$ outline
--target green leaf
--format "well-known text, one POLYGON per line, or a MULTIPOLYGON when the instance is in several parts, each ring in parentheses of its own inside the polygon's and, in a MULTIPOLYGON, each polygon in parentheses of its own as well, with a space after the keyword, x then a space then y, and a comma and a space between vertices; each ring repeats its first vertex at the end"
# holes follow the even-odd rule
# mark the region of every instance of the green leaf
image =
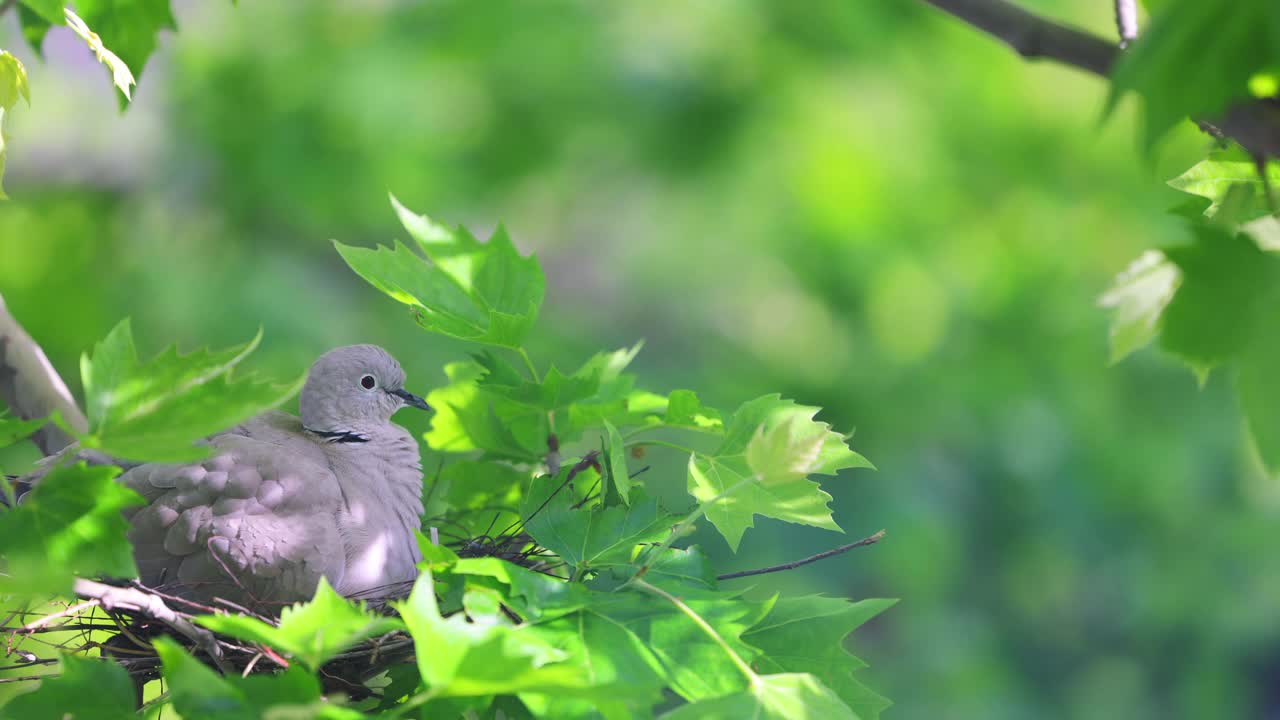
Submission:
MULTIPOLYGON (((131 102, 131 89, 136 83, 135 75, 131 72, 128 62, 106 47, 100 34, 92 30, 87 22, 68 8, 64 10, 67 25, 86 42, 90 50, 94 52, 98 60, 111 71, 113 83, 122 93, 131 102)), ((94 6, 94 0, 89 0, 88 5, 94 6)), ((152 39, 152 48, 155 46, 152 39)))
POLYGON ((1245 416, 1252 441, 1264 466, 1273 477, 1280 476, 1280 332, 1258 332, 1239 360, 1236 381, 1236 390, 1239 404, 1245 416))
POLYGON ((1280 277, 1280 259, 1262 250, 1245 234, 1233 234, 1204 223, 1193 227, 1195 238, 1192 244, 1166 249, 1165 254, 1181 271, 1182 283, 1165 310, 1160 341, 1163 348, 1181 358, 1202 374, 1214 367, 1235 357, 1253 338, 1262 319, 1274 315, 1277 281, 1280 277))
POLYGON ((27 420, 9 417, 0 411, 0 448, 5 447, 29 437, 50 421, 46 418, 42 418, 27 420))
POLYGON ((446 464, 429 482, 425 495, 424 526, 430 526, 440 520, 439 526, 451 539, 476 538, 495 528, 500 530, 519 520, 518 509, 524 486, 528 482, 529 474, 501 463, 475 460, 462 460, 446 464))
POLYGON ((120 514, 120 510, 145 502, 139 495, 112 480, 121 470, 113 466, 90 466, 80 464, 55 468, 39 481, 21 504, 0 516, 0 549, 7 562, 6 574, 0 575, 0 593, 14 593, 26 596, 69 591, 75 576, 109 575, 119 577, 131 577, 137 574, 126 534, 129 526, 120 514))
POLYGON ((630 492, 632 484, 627 465, 625 445, 619 432, 606 418, 604 425, 607 439, 605 458, 608 471, 608 479, 612 488, 620 497, 625 505, 630 503, 630 492))
POLYGON ((1111 287, 1099 300, 1101 305, 1114 310, 1110 331, 1110 361, 1114 363, 1150 343, 1157 333, 1162 315, 1178 287, 1181 277, 1178 268, 1160 252, 1152 250, 1144 253, 1117 276, 1111 287))
POLYGON ((759 676, 759 681, 747 691, 724 697, 691 703, 662 716, 663 720, 740 720, 744 718, 787 720, 802 718, 829 720, 860 720, 858 716, 833 692, 812 675, 802 672, 759 676))
POLYGON ((62 24, 65 20, 64 10, 66 4, 61 0, 20 0, 20 5, 24 6, 36 15, 49 23, 56 24, 62 24))
MULTIPOLYGON (((1270 206, 1266 197, 1264 184, 1255 163, 1250 160, 1233 160, 1211 157, 1202 161, 1168 182, 1170 186, 1187 193, 1209 199, 1211 204, 1204 214, 1214 216, 1221 210, 1229 192, 1234 188, 1244 189, 1243 200, 1236 208, 1234 221, 1242 223, 1270 214, 1270 206)), ((1266 175, 1273 189, 1280 186, 1280 165, 1271 161, 1266 167, 1266 175)))
POLYGON ((672 582, 709 590, 715 589, 717 585, 716 573, 711 567, 706 556, 698 546, 692 546, 686 549, 669 547, 662 550, 653 560, 647 575, 654 584, 665 585, 672 582))
POLYGON ((133 684, 125 670, 113 660, 81 657, 67 654, 61 658, 61 675, 44 678, 36 690, 16 697, 0 708, 0 719, 21 720, 43 718, 71 718, 75 720, 116 720, 133 715, 135 707, 133 684))
POLYGON ((1231 102, 1249 98, 1249 77, 1280 59, 1280 7, 1271 0, 1241 0, 1233 3, 1205 2, 1201 0, 1170 0, 1145 28, 1131 48, 1120 56, 1112 73, 1112 88, 1107 107, 1109 113, 1123 93, 1132 90, 1140 94, 1145 102, 1144 146, 1149 149, 1176 123, 1189 116, 1212 117, 1224 111, 1231 102))
POLYGON ((283 610, 278 627, 245 615, 209 615, 196 617, 197 623, 214 631, 242 639, 260 643, 289 654, 311 668, 317 668, 330 658, 363 640, 403 628, 402 624, 392 618, 374 615, 336 593, 323 577, 311 602, 296 604, 283 610))
POLYGON ((158 33, 165 29, 176 30, 176 23, 170 8, 170 0, 78 0, 75 4, 84 20, 101 38, 101 43, 110 48, 124 64, 141 74, 149 57, 156 47, 158 33))
POLYGON ((3 186, 3 177, 5 165, 6 145, 6 137, 4 127, 7 113, 16 105, 19 97, 30 103, 28 77, 24 66, 17 58, 7 51, 0 51, 0 200, 7 199, 3 186))
POLYGON ((356 273, 390 297, 413 308, 416 320, 424 329, 467 341, 518 349, 537 317, 546 283, 535 256, 521 257, 501 226, 487 243, 480 243, 463 228, 451 231, 407 210, 393 197, 391 201, 407 231, 414 238, 425 259, 397 241, 392 250, 382 247, 373 250, 334 243, 341 256, 356 273))
POLYGON ((461 612, 445 618, 439 613, 431 571, 423 571, 407 601, 394 604, 414 638, 418 667, 424 682, 434 696, 445 697, 505 694, 531 690, 581 687, 591 682, 565 663, 566 653, 525 627, 513 627, 497 606, 482 614, 469 608, 470 621, 461 612))
POLYGON ((321 698, 319 684, 315 677, 298 664, 277 675, 242 678, 234 675, 222 676, 192 657, 170 638, 160 637, 152 641, 163 665, 163 675, 174 707, 184 720, 258 720, 269 717, 303 720, 358 720, 366 715, 321 698))
POLYGON ((555 553, 577 570, 630 563, 637 544, 659 541, 667 536, 676 518, 659 507, 657 501, 637 494, 630 506, 594 507, 586 506, 578 507, 571 492, 563 489, 548 500, 551 493, 563 483, 564 470, 558 477, 544 476, 536 479, 521 508, 525 531, 543 547, 555 553))
POLYGON ((261 331, 248 343, 218 352, 198 351, 179 356, 173 346, 146 363, 138 363, 128 320, 124 320, 95 348, 92 356, 82 356, 81 367, 91 432, 81 440, 84 446, 100 449, 114 456, 133 460, 180 461, 199 459, 207 455, 207 449, 193 446, 194 442, 239 423, 277 405, 297 393, 306 377, 288 385, 278 385, 253 376, 232 380, 231 372, 260 342, 261 331))
POLYGON ((662 420, 662 424, 675 427, 690 427, 706 430, 716 430, 723 429, 723 423, 720 414, 717 410, 702 405, 696 394, 690 390, 675 390, 670 393, 666 410, 662 420))
POLYGON ((461 559, 452 570, 454 574, 493 578, 510 588, 508 600, 515 611, 525 620, 535 622, 562 616, 582 608, 589 600, 588 593, 582 584, 567 582, 493 557, 461 559))
POLYGON ((860 718, 869 719, 877 718, 890 702, 872 691, 853 678, 852 672, 866 665, 844 648, 844 639, 855 629, 893 605, 897 601, 876 599, 852 603, 843 599, 818 596, 779 599, 761 622, 743 634, 742 640, 760 649, 762 654, 755 664, 758 670, 770 673, 804 672, 812 674, 838 695, 860 718))
POLYGON ((828 506, 831 497, 815 482, 806 478, 807 474, 834 474, 841 469, 872 466, 867 460, 849 448, 844 437, 830 430, 830 425, 812 420, 819 408, 799 405, 775 394, 761 397, 743 404, 734 414, 726 428, 724 440, 714 454, 693 454, 688 464, 688 490, 703 506, 706 517, 722 534, 735 551, 745 530, 753 526, 755 514, 839 531, 828 506), (804 475, 784 471, 789 465, 794 471, 801 454, 805 455, 803 465, 804 475))
POLYGON ((598 365, 590 362, 572 375, 566 375, 553 365, 539 383, 525 379, 515 368, 492 353, 484 352, 475 356, 476 360, 487 372, 478 384, 482 390, 522 405, 526 405, 548 413, 594 396, 599 388, 602 370, 598 365))
POLYGON ((485 370, 473 361, 447 364, 445 371, 451 383, 428 393, 427 400, 434 409, 430 429, 424 436, 431 449, 448 452, 465 452, 479 449, 491 456, 525 462, 539 462, 547 450, 548 428, 546 414, 536 409, 484 392, 478 384, 485 370))

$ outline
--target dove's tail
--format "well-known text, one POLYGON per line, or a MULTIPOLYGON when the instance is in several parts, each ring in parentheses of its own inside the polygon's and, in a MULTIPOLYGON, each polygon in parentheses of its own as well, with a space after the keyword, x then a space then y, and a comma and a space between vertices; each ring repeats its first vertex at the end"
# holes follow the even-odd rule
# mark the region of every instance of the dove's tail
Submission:
MULTIPOLYGON (((16 416, 25 419, 45 417, 57 412, 68 425, 82 432, 87 431, 87 421, 63 381, 38 345, 7 310, 2 296, 0 296, 0 398, 16 416)), ((71 436, 53 423, 48 423, 33 435, 32 439, 45 455, 51 455, 71 444, 74 440, 71 436)))

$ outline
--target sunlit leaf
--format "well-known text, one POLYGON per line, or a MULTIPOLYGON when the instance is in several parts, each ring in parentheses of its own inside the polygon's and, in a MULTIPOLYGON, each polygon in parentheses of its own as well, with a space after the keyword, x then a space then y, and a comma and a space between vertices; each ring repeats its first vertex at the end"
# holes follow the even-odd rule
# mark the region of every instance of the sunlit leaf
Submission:
POLYGON ((859 718, 866 720, 877 718, 890 702, 867 688, 853 677, 852 672, 866 665, 844 648, 844 640, 852 631, 893 605, 897 601, 874 599, 853 603, 843 599, 817 596, 780 598, 761 622, 743 634, 742 640, 763 651, 756 664, 759 670, 770 673, 802 672, 814 675, 852 708, 859 718))
POLYGON ((431 572, 425 571, 420 576, 408 600, 394 604, 414 638, 418 667, 424 682, 435 696, 480 696, 541 689, 574 688, 587 685, 590 681, 564 662, 567 654, 527 628, 517 628, 497 609, 486 615, 468 612, 470 619, 459 613, 446 618, 439 612, 431 572))
MULTIPOLYGON (((1200 162, 1169 182, 1170 186, 1187 193, 1209 199, 1212 203, 1204 213, 1213 217, 1221 209, 1228 193, 1234 188, 1244 189, 1243 199, 1235 209, 1233 221, 1243 223, 1270 214, 1270 204, 1266 196, 1265 185, 1255 163, 1249 160, 1234 160, 1211 157, 1200 162)), ((1266 167, 1267 177, 1274 193, 1280 185, 1280 164, 1271 161, 1266 167)))
POLYGON ((1110 331, 1110 360, 1114 363, 1150 343, 1157 333, 1161 317, 1178 286, 1180 279, 1179 269, 1159 251, 1152 250, 1144 253, 1117 276, 1111 287, 1100 299, 1100 305, 1114 310, 1110 331))
POLYGON ((375 615, 337 594, 323 577, 311 601, 284 608, 277 627, 246 615, 207 615, 196 618, 196 622, 216 632, 263 644, 288 654, 313 669, 356 643, 404 627, 401 623, 392 618, 375 615))
POLYGON ((393 248, 366 249, 334 243, 341 256, 356 273, 390 297, 413 308, 415 318, 424 329, 465 340, 511 348, 519 347, 536 319, 543 298, 545 281, 535 256, 521 257, 502 227, 485 244, 478 241, 464 229, 449 230, 404 208, 392 197, 394 207, 425 258, 397 241, 393 248))
POLYGON ((0 515, 0 551, 8 565, 0 576, 0 592, 18 593, 26 596, 67 591, 71 588, 74 576, 97 576, 131 577, 137 574, 127 536, 128 525, 120 514, 122 509, 143 503, 142 497, 112 480, 121 471, 112 465, 91 467, 81 464, 55 468, 39 481, 19 506, 0 515))
MULTIPOLYGON (((131 101, 131 88, 136 84, 136 80, 126 61, 105 46, 101 36, 92 30, 84 20, 67 7, 64 11, 67 25, 86 42, 90 50, 94 52, 98 60, 111 71, 113 83, 122 93, 126 99, 131 101)), ((92 7, 96 0, 81 3, 92 7)))
POLYGON ((787 720, 805 719, 816 720, 860 720, 858 716, 833 692, 812 675, 802 672, 759 676, 759 682, 746 691, 724 697, 688 704, 662 716, 663 720, 740 720, 744 718, 787 720))
POLYGON ((435 410, 425 439, 432 449, 449 452, 464 452, 481 449, 491 456, 527 462, 538 462, 547 452, 548 425, 545 413, 483 391, 478 383, 484 374, 483 368, 475 362, 449 363, 445 369, 450 383, 430 392, 426 399, 435 410))
POLYGON ((40 418, 29 420, 24 420, 7 416, 4 412, 0 410, 0 447, 4 447, 29 437, 49 421, 45 418, 40 418))
POLYGON ((0 200, 8 198, 3 189, 3 180, 6 151, 6 135, 4 131, 7 114, 17 103, 19 97, 30 103, 28 77, 24 66, 17 58, 7 51, 0 51, 0 200))
POLYGON ((714 453, 691 455, 688 470, 688 489, 703 505, 706 518, 721 532, 732 549, 736 549, 746 529, 753 526, 754 515, 758 514, 791 522, 838 530, 828 506, 831 497, 814 481, 807 479, 808 474, 834 474, 843 468, 872 467, 865 458, 850 449, 844 437, 830 430, 829 425, 812 420, 819 408, 799 405, 775 395, 767 395, 743 404, 726 425, 724 441, 714 453), (795 469, 797 460, 802 454, 805 473, 783 472, 783 468, 795 469), (777 429, 784 425, 791 426, 783 432, 777 429), (763 477, 759 469, 771 474, 763 477))
POLYGON ((208 454, 206 450, 191 443, 235 425, 277 405, 298 392, 305 377, 284 386, 252 376, 232 380, 232 369, 258 345, 262 332, 246 344, 216 352, 202 350, 180 356, 173 346, 146 363, 139 363, 128 321, 124 320, 95 348, 93 354, 82 356, 81 369, 91 430, 81 443, 121 458, 134 460, 177 461, 198 459, 208 454))

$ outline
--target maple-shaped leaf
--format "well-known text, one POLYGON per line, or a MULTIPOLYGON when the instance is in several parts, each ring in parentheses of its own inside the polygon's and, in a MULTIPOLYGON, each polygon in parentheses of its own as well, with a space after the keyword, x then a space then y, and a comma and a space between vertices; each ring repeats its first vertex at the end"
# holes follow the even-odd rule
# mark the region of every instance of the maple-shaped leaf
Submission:
POLYGON ((548 424, 545 412, 484 391, 479 384, 486 372, 477 362, 455 362, 446 366, 445 371, 450 384, 432 390, 427 396, 427 402, 435 409, 429 430, 424 437, 433 450, 458 453, 481 450, 490 456, 523 462, 538 462, 547 451, 548 424))
POLYGON ((354 604, 334 591, 326 579, 321 578, 313 599, 306 603, 298 603, 284 609, 277 627, 249 616, 228 614, 199 616, 195 622, 213 631, 263 644, 290 655, 313 669, 357 642, 403 628, 403 624, 392 618, 375 615, 365 610, 362 604, 354 604))
POLYGON ((894 600, 870 599, 853 603, 843 599, 817 596, 780 598, 761 622, 743 634, 742 639, 763 652, 756 662, 757 669, 772 673, 801 672, 813 674, 838 695, 863 720, 878 718, 882 710, 890 705, 889 701, 867 688, 853 677, 852 672, 867 665, 844 649, 844 640, 852 631, 894 604, 894 600))
POLYGON ((501 226, 487 243, 481 243, 462 227, 452 231, 406 209, 393 196, 392 203, 409 235, 415 240, 419 253, 398 242, 391 248, 366 249, 335 243, 336 249, 354 272, 395 300, 410 306, 419 325, 430 331, 473 342, 518 349, 537 317, 545 289, 545 281, 536 256, 522 257, 501 226))
POLYGON ((30 102, 28 78, 24 65, 15 56, 6 51, 0 51, 0 200, 6 199, 2 184, 5 165, 6 141, 4 130, 7 114, 17 103, 20 98, 30 102))
POLYGON ((419 577, 409 598, 394 605, 408 627, 415 643, 417 662, 423 682, 435 697, 495 695, 532 690, 549 690, 588 687, 591 681, 566 662, 567 654, 527 627, 513 627, 497 603, 485 602, 485 595, 471 594, 467 613, 456 613, 445 619, 440 612, 431 571, 424 571, 419 577))
POLYGON ((51 675, 41 680, 38 689, 12 699, 0 709, 0 718, 71 718, 75 720, 116 720, 133 715, 136 708, 133 684, 127 672, 111 658, 88 658, 67 654, 61 658, 60 675, 51 675))
POLYGON ((1111 287, 1099 300, 1099 305, 1114 310, 1110 331, 1110 361, 1114 363, 1148 344, 1158 333, 1160 320, 1166 307, 1176 291, 1181 278, 1178 268, 1159 251, 1151 250, 1144 253, 1116 277, 1111 287))
POLYGON ((260 342, 261 332, 246 344, 215 352, 201 350, 180 356, 172 346, 148 362, 139 362, 127 318, 116 326, 94 349, 92 355, 82 355, 81 370, 90 427, 89 434, 81 438, 81 444, 124 459, 175 462, 205 458, 207 448, 192 446, 194 442, 235 425, 277 405, 298 392, 306 376, 288 384, 279 384, 253 376, 232 379, 232 371, 260 342))
POLYGON ((17 593, 26 596, 70 590, 75 576, 108 575, 118 577, 131 577, 137 573, 127 536, 128 524, 119 513, 122 509, 144 503, 143 497, 112 480, 121 470, 113 466, 90 466, 80 464, 55 468, 40 480, 18 506, 0 514, 0 553, 6 560, 5 572, 0 575, 0 593, 17 593))
POLYGON ((748 690, 723 697, 687 704, 661 716, 662 720, 740 720, 744 718, 755 720, 793 720, 797 718, 807 718, 827 720, 861 720, 835 693, 810 673, 787 673, 770 675, 760 675, 748 690))
POLYGON ((1270 202, 1265 195, 1268 183, 1272 189, 1280 185, 1280 164, 1272 162, 1266 165, 1266 183, 1255 162, 1248 158, 1234 159, 1223 156, 1211 156, 1190 168, 1180 175, 1168 181, 1169 185, 1184 192, 1208 199, 1211 205, 1202 213, 1214 217, 1228 200, 1228 196, 1235 191, 1239 196, 1233 209, 1234 221, 1244 223, 1270 214, 1270 202))
POLYGON ((629 563, 638 544, 658 541, 666 537, 677 520, 675 516, 664 511, 655 500, 636 493, 630 505, 601 506, 577 502, 573 493, 567 490, 556 491, 563 483, 561 477, 569 471, 563 469, 560 477, 543 476, 534 481, 521 507, 525 531, 543 547, 555 553, 577 570, 594 569, 629 563))
POLYGON ((223 676, 193 657, 169 637, 157 637, 153 643, 163 665, 163 677, 174 708, 186 720, 258 720, 262 718, 305 718, 317 720, 358 720, 367 716, 355 710, 339 705, 334 697, 322 698, 320 684, 314 675, 299 663, 278 674, 261 674, 244 677, 234 674, 223 676))
POLYGON ((839 531, 827 503, 832 499, 808 474, 830 475, 847 468, 872 467, 871 463, 848 447, 845 437, 832 431, 829 425, 813 420, 819 408, 800 405, 773 393, 743 404, 727 423, 724 440, 715 452, 709 454, 695 453, 690 458, 688 469, 688 491, 702 503, 705 515, 735 551, 746 529, 753 526, 755 514, 839 531))

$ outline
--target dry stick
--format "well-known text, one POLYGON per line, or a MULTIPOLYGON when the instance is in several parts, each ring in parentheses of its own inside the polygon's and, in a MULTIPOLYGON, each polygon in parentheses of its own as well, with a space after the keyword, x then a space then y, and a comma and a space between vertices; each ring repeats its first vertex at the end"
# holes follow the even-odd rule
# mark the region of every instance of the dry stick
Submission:
POLYGON ((52 621, 75 614, 87 608, 100 605, 101 601, 97 599, 92 599, 69 606, 61 611, 47 615, 24 626, 21 630, 25 632, 32 632, 47 625, 52 621))
POLYGON ((735 572, 717 576, 718 581, 765 574, 793 569, 847 552, 855 548, 874 544, 885 536, 885 531, 881 530, 876 533, 857 541, 796 561, 784 564, 751 570, 735 572))
POLYGON ((221 672, 228 674, 230 670, 223 658, 222 651, 215 638, 209 631, 194 625, 185 617, 167 606, 160 598, 129 587, 118 587, 80 578, 76 578, 73 591, 80 597, 99 601, 104 609, 125 611, 145 616, 166 625, 189 639, 206 652, 221 672))
MULTIPOLYGON (((1107 77, 1120 52, 1120 48, 1094 35, 1043 18, 1005 0, 922 0, 927 3, 954 16, 1005 43, 1027 59, 1045 58, 1107 77)), ((1237 103, 1230 107, 1223 115, 1208 122, 1196 119, 1203 129, 1208 124, 1212 133, 1220 133, 1235 140, 1254 157, 1280 157, 1280 122, 1277 111, 1264 100, 1237 103)))

